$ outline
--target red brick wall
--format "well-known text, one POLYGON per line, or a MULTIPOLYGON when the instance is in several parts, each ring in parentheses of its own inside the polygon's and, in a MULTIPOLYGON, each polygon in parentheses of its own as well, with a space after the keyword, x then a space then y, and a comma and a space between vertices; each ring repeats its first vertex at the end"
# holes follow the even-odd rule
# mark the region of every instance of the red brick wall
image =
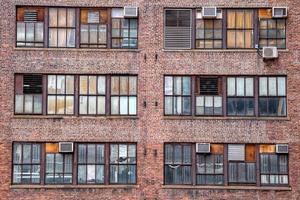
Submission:
POLYGON ((49 0, 1 0, 0 5, 0 150, 0 199, 143 199, 160 199, 164 200, 189 199, 300 199, 300 115, 300 95, 299 91, 300 79, 300 17, 300 3, 296 0, 197 0, 184 0, 180 1, 168 0, 129 0, 104 0, 100 1, 64 0, 59 1, 49 0), (68 189, 11 189, 11 157, 12 141, 55 141, 59 140, 108 142, 112 141, 137 142, 138 174, 137 186, 133 188, 68 189), (197 142, 246 143, 289 143, 290 150, 289 159, 289 170, 291 191, 232 190, 186 189, 168 189, 162 188, 163 180, 163 142, 197 142), (197 51, 193 50, 185 51, 163 51, 163 7, 200 7, 204 5, 212 5, 224 7, 246 7, 289 6, 289 17, 287 21, 287 50, 280 52, 280 58, 272 62, 263 62, 255 51, 197 51), (243 74, 247 75, 276 74, 286 74, 288 83, 287 93, 288 97, 288 120, 228 119, 168 119, 163 116, 163 74, 243 74), (78 117, 65 117, 61 119, 33 118, 18 118, 13 115, 14 105, 14 73, 89 73, 93 74, 120 73, 131 73, 138 74, 138 119, 78 117), (139 6, 139 51, 101 50, 84 50, 80 49, 62 50, 49 49, 27 50, 15 49, 15 5, 85 6, 112 7, 131 5, 139 6), (147 101, 147 107, 143 108, 143 101, 147 101), (158 56, 157 62, 155 58, 156 52, 158 56), (147 57, 146 63, 144 59, 145 53, 147 57), (157 100, 158 106, 154 106, 157 100))

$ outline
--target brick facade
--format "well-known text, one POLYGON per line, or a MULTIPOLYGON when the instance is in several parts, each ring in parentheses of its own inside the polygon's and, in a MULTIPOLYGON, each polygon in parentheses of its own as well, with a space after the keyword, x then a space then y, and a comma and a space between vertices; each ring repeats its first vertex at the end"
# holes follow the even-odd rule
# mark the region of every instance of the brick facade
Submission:
POLYGON ((60 1, 10 0, 1 0, 0 5, 0 60, 1 64, 0 77, 0 187, 0 199, 138 199, 154 199, 158 200, 193 199, 300 199, 300 137, 298 132, 300 128, 300 99, 299 90, 300 44, 300 20, 299 16, 300 6, 296 0, 258 0, 250 1, 242 0, 206 1, 202 0, 196 1, 190 0, 180 1, 164 0, 160 1, 154 0, 143 1, 139 0, 121 1, 108 0, 102 1, 78 1, 64 0, 60 1), (218 189, 202 188, 195 186, 186 187, 174 186, 164 186, 163 164, 164 152, 163 146, 165 142, 190 142, 241 143, 289 143, 289 183, 291 191, 286 190, 250 188, 231 189, 225 188, 218 189), (37 141, 41 142, 52 141, 96 142, 137 142, 137 184, 133 186, 125 186, 113 185, 84 187, 74 186, 63 188, 47 187, 43 186, 30 188, 25 186, 18 188, 11 185, 12 141, 37 141), (182 7, 197 8, 205 5, 212 5, 222 7, 246 7, 250 8, 280 6, 289 6, 289 15, 287 21, 287 49, 280 51, 278 60, 264 62, 254 50, 163 50, 163 8, 168 7, 182 7), (14 116, 14 73, 99 74, 126 73, 138 75, 138 117, 85 117, 14 116), (138 50, 127 50, 105 49, 101 50, 85 49, 29 49, 15 47, 15 5, 71 6, 76 7, 122 7, 126 5, 139 6, 138 50), (207 117, 164 117, 163 76, 164 74, 196 75, 200 74, 215 75, 275 75, 282 74, 287 75, 287 84, 288 116, 284 118, 271 118, 265 119, 253 117, 249 119, 224 117, 215 118, 207 117))

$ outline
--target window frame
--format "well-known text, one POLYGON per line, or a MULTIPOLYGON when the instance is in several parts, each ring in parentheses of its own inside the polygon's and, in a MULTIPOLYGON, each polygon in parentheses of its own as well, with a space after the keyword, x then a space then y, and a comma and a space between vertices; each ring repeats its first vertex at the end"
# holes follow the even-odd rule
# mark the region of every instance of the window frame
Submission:
POLYGON ((11 155, 11 177, 10 181, 11 185, 38 185, 42 184, 43 178, 43 170, 42 172, 43 164, 43 143, 39 142, 33 142, 27 141, 29 142, 18 141, 14 141, 12 142, 11 155), (31 166, 30 170, 32 173, 32 165, 38 165, 40 166, 39 179, 39 183, 33 183, 32 180, 32 174, 30 174, 30 183, 22 183, 22 176, 23 178, 22 171, 22 166, 24 165, 30 165, 31 166), (32 160, 32 147, 34 145, 39 145, 40 154, 39 159, 39 163, 32 163, 32 161, 30 162, 30 164, 26 163, 24 164, 23 161, 23 150, 24 152, 23 146, 25 145, 29 145, 31 146, 31 150, 30 155, 31 159, 32 160), (21 155, 22 155, 21 159, 21 163, 19 163, 15 164, 14 159, 14 145, 15 145, 17 144, 21 145, 21 155), (14 165, 21 166, 21 179, 20 183, 18 183, 14 182, 14 165))

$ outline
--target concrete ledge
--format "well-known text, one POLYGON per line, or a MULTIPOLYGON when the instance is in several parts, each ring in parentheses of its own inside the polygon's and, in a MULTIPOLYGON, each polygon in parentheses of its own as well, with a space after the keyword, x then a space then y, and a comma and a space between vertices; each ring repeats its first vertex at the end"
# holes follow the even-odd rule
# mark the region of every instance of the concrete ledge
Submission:
POLYGON ((135 120, 140 118, 137 116, 68 116, 50 115, 15 115, 14 114, 13 119, 97 119, 101 120, 118 119, 131 119, 135 120))
POLYGON ((260 186, 262 187, 254 186, 197 186, 189 185, 191 186, 181 185, 162 185, 162 188, 165 189, 200 189, 219 190, 266 190, 285 191, 291 191, 292 189, 291 187, 271 186, 260 186))
POLYGON ((139 185, 10 185, 10 189, 135 189, 139 188, 139 185))
POLYGON ((98 48, 100 49, 94 48, 96 49, 86 48, 51 48, 38 48, 32 47, 34 48, 18 47, 14 47, 13 50, 16 51, 46 51, 44 52, 51 51, 62 51, 79 52, 139 52, 142 50, 138 49, 104 49, 104 48, 102 49, 98 48))
MULTIPOLYGON (((214 52, 227 53, 255 53, 258 51, 255 49, 162 49, 163 52, 203 52, 210 53, 214 52)), ((288 53, 289 51, 289 49, 278 49, 278 52, 281 53, 288 53)))

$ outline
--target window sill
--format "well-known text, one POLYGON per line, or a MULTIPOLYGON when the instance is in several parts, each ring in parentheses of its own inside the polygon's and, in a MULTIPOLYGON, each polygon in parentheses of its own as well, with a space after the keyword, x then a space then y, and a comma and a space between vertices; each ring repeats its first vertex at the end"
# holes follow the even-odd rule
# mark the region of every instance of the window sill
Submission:
POLYGON ((101 120, 118 119, 139 119, 139 117, 137 116, 68 116, 50 115, 14 115, 13 118, 16 119, 97 119, 101 120))
POLYGON ((290 117, 226 117, 218 116, 214 117, 212 116, 164 116, 164 118, 162 119, 169 120, 254 120, 271 121, 290 121, 290 117))
POLYGON ((139 52, 142 50, 138 49, 94 49, 76 48, 34 48, 18 47, 14 47, 14 49, 12 50, 19 51, 67 51, 84 52, 139 52))
MULTIPOLYGON (((162 49, 162 51, 167 52, 216 52, 233 53, 255 53, 258 51, 255 49, 162 49)), ((281 53, 285 53, 289 52, 289 49, 278 49, 278 52, 281 53)))
POLYGON ((162 188, 165 189, 208 189, 225 190, 268 190, 285 191, 290 191, 293 189, 290 187, 272 186, 269 187, 265 186, 260 187, 256 186, 197 186, 175 185, 163 185, 162 188))
POLYGON ((10 185, 10 189, 134 189, 139 188, 139 185, 10 185))

